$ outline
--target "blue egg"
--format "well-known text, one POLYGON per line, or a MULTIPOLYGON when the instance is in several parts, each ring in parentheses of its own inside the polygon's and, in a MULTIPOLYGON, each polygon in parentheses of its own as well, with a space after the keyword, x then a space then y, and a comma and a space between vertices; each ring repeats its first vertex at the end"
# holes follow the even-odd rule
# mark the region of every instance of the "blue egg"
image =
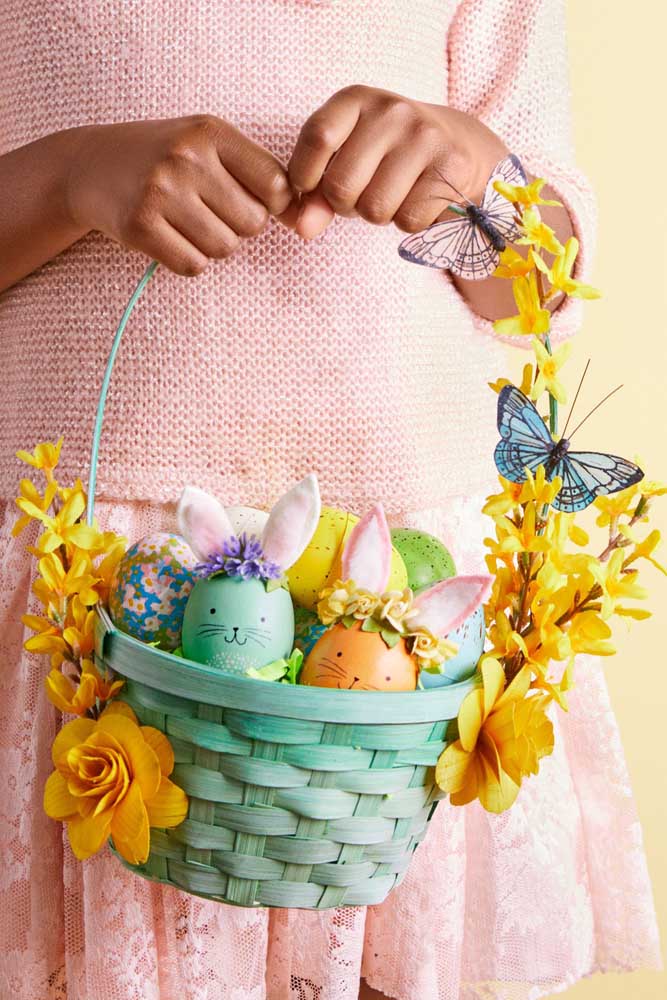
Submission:
POLYGON ((306 658, 319 639, 327 630, 328 626, 323 625, 320 621, 316 613, 300 607, 295 607, 295 633, 294 646, 303 652, 306 658))
POLYGON ((458 651, 455 656, 445 661, 442 673, 432 673, 425 671, 420 671, 420 681, 424 688, 433 688, 451 684, 468 678, 474 673, 478 662, 483 652, 485 636, 484 606, 480 605, 459 627, 448 635, 447 639, 458 646, 458 651))

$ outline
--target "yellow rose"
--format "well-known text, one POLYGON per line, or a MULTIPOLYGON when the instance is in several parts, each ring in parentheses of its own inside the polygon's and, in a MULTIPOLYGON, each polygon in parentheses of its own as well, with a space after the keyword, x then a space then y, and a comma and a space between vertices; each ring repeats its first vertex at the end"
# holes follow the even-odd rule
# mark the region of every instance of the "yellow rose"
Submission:
POLYGON ((112 702, 98 719, 78 718, 64 725, 53 742, 52 757, 56 769, 47 780, 44 791, 44 809, 51 818, 67 822, 71 850, 79 860, 84 860, 97 852, 112 834, 117 851, 132 865, 147 861, 150 847, 149 826, 165 828, 179 825, 187 814, 188 800, 183 790, 168 780, 174 766, 174 754, 168 739, 154 727, 140 726, 132 709, 124 703, 112 702))
POLYGON ((380 605, 378 617, 387 622, 398 632, 404 631, 410 619, 414 617, 418 610, 412 607, 413 601, 413 594, 411 588, 407 587, 400 591, 389 591, 383 594, 380 600, 380 605))

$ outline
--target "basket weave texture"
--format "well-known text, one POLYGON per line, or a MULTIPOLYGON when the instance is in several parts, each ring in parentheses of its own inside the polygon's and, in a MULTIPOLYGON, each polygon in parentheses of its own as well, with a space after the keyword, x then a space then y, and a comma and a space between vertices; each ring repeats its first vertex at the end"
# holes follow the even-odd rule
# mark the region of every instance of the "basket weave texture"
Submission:
POLYGON ((403 878, 413 851, 423 837, 440 792, 434 784, 434 765, 455 729, 450 723, 475 680, 425 692, 389 693, 344 691, 280 684, 224 675, 209 667, 181 659, 140 643, 116 630, 102 609, 97 617, 96 660, 127 681, 119 696, 133 708, 142 724, 155 726, 169 738, 177 760, 171 777, 190 797, 188 816, 177 828, 151 831, 151 855, 144 865, 123 864, 140 875, 213 900, 245 906, 316 908, 379 904, 403 878))

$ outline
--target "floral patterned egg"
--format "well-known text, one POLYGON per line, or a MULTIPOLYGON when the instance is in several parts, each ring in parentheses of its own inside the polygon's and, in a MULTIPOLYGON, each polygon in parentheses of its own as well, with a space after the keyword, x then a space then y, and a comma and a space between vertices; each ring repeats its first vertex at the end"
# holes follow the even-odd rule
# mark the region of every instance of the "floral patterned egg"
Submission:
POLYGON ((432 673, 425 671, 421 671, 420 680, 425 688, 438 687, 458 682, 471 676, 474 672, 484 649, 485 633, 484 607, 480 605, 459 627, 448 635, 447 639, 458 646, 457 654, 443 663, 443 673, 432 673))
POLYGON ((180 645, 182 624, 186 603, 196 578, 194 571, 197 558, 185 540, 180 535, 163 532, 146 536, 131 546, 121 559, 111 586, 109 607, 112 619, 119 629, 144 642, 157 642, 162 649, 171 650, 180 645))
POLYGON ((321 623, 316 613, 300 607, 295 607, 295 631, 294 646, 302 651, 305 657, 308 655, 315 644, 327 629, 327 627, 321 623))

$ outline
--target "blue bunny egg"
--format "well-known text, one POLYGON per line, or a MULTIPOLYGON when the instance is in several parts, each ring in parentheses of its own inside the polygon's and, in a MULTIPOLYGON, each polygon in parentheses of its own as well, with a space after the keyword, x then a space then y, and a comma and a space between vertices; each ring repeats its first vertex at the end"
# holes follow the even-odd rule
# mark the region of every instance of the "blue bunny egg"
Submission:
POLYGON ((328 627, 321 623, 316 613, 301 607, 295 607, 295 633, 294 646, 302 651, 305 658, 307 656, 328 627))
POLYGON ((290 656, 294 640, 294 610, 289 592, 283 586, 267 591, 264 581, 255 578, 243 579, 221 574, 196 581, 187 603, 183 622, 182 639, 183 654, 186 658, 213 666, 227 673, 244 675, 250 667, 259 668, 277 659, 290 656))
POLYGON ((158 643, 161 648, 171 650, 179 646, 185 606, 196 578, 194 570, 197 558, 185 540, 179 535, 163 532, 146 536, 131 546, 120 560, 110 587, 109 608, 113 622, 122 631, 144 642, 158 643))
POLYGON ((445 661, 442 666, 443 673, 420 672, 420 680, 424 688, 432 688, 452 684, 470 677, 475 671, 478 662, 483 652, 485 637, 484 607, 480 605, 458 628, 448 634, 447 639, 458 646, 458 651, 455 656, 445 661))

